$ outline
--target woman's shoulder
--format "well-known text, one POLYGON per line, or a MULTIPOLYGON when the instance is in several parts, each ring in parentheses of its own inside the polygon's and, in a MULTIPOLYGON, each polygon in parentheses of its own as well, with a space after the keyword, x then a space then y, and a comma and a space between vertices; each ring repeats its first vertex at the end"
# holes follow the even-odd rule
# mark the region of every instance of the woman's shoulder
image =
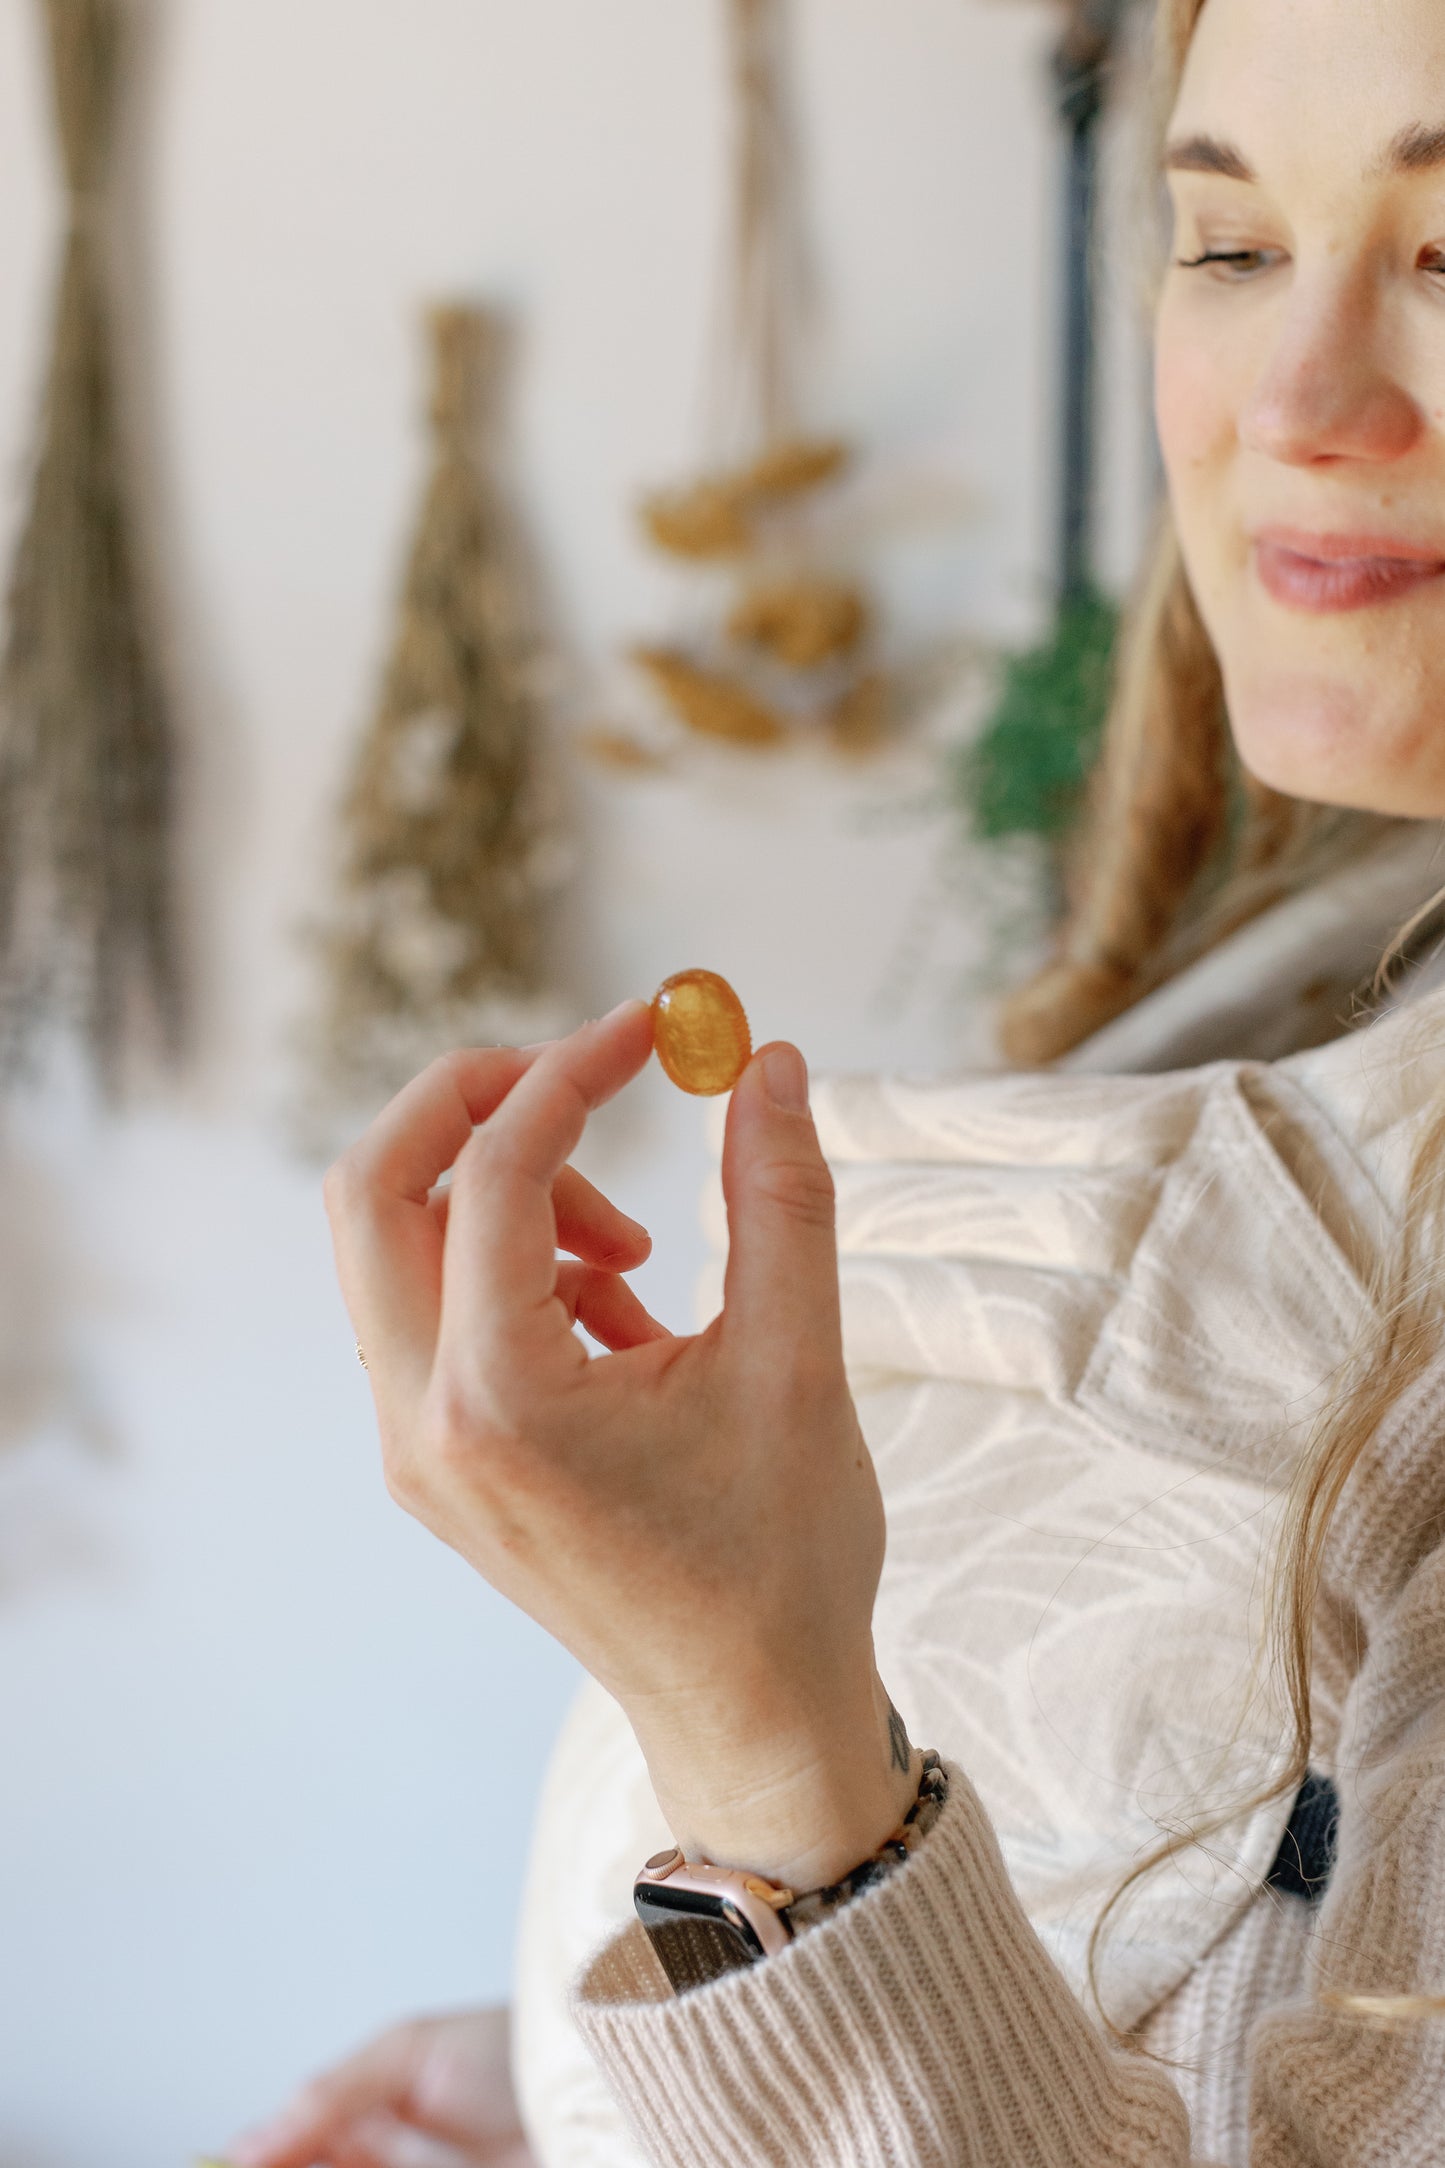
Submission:
POLYGON ((1061 1066, 1079 1074, 1158 1072, 1232 1057, 1274 1061, 1335 1039, 1373 1014, 1371 988, 1382 957, 1445 885, 1445 855, 1437 822, 1399 822, 1339 864, 1260 912, 1065 1056, 1061 1066))
POLYGON ((1299 1118, 1340 1142, 1373 1186, 1390 1227, 1403 1210, 1415 1152, 1425 1130, 1445 1112, 1445 986, 1432 984, 1383 1008, 1363 1027, 1268 1068, 1266 1086, 1282 1104, 1297 1108, 1299 1118))
POLYGON ((1332 1160, 1345 1153, 1378 1168, 1389 1188, 1391 1163, 1445 1096, 1445 986, 1437 986, 1301 1053, 1271 1061, 1248 1055, 1150 1073, 1100 1073, 1063 1067, 1033 1072, 970 1072, 929 1076, 880 1073, 825 1076, 815 1086, 814 1109, 825 1151, 836 1168, 873 1164, 1049 1169, 1128 1170, 1171 1162, 1191 1145, 1210 1106, 1245 1097, 1270 1135, 1281 1141, 1291 1124, 1309 1131, 1332 1160))
POLYGON ((1105 1072, 1066 1065, 1033 1072, 983 1071, 937 1075, 874 1073, 820 1077, 814 1089, 814 1110, 824 1148, 844 1187, 854 1187, 869 1169, 969 1169, 1012 1186, 1026 1170, 1035 1188, 1085 1179, 1100 1200, 1117 1186, 1125 1209, 1139 1175, 1179 1161, 1252 1156, 1262 1148, 1320 1203, 1325 1222, 1349 1250, 1390 1241, 1421 1129, 1445 1106, 1445 985, 1421 974, 1405 995, 1382 1002, 1324 1043, 1272 1060, 1241 1047, 1233 1057, 1143 1073, 1105 1072), (1340 1213, 1360 1225, 1346 1235, 1340 1213), (1332 1189, 1343 1194, 1339 1211, 1329 1202, 1332 1189))
MULTIPOLYGON (((820 1082, 816 1110, 838 1189, 838 1232, 850 1360, 856 1376, 923 1377, 1073 1407, 1108 1437, 1257 1477, 1278 1464, 1284 1410, 1293 1438, 1371 1323, 1379 1263, 1396 1241, 1417 1139, 1445 1098, 1445 990, 1329 1045, 1277 1063, 1234 1061, 1140 1078, 1045 1074, 933 1079, 859 1075, 820 1082)), ((709 1216, 720 1257, 726 1240, 719 1198, 709 1216)))

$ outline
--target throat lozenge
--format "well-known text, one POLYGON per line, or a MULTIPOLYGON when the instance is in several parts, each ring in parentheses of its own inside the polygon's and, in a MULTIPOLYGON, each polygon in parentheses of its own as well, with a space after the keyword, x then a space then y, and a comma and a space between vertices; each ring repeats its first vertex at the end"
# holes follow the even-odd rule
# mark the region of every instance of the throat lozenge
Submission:
POLYGON ((682 1090, 697 1095, 715 1095, 732 1090, 751 1058, 752 1048, 748 1021, 741 1002, 730 984, 717 973, 693 968, 667 978, 652 1001, 655 1052, 668 1078, 682 1090))

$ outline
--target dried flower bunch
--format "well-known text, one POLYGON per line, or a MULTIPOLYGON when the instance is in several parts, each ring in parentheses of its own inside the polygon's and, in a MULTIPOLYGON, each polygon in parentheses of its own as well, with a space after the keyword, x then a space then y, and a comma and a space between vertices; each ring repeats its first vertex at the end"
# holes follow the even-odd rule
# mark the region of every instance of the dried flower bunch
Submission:
POLYGON ((869 627, 868 603, 854 586, 824 577, 799 575, 758 584, 746 590, 727 619, 728 638, 770 654, 787 667, 805 671, 854 652, 869 627))
POLYGON ((124 60, 122 15, 114 0, 43 0, 68 205, 68 223, 30 504, 12 573, 0 674, 0 1075, 15 1073, 57 1024, 78 1028, 107 1090, 119 1090, 127 1052, 141 1036, 179 1043, 181 1000, 170 870, 173 750, 166 695, 145 608, 119 419, 106 256, 107 177, 124 60))
POLYGON ((793 440, 772 446, 741 468, 694 481, 678 490, 657 493, 644 500, 641 511, 645 529, 658 547, 678 556, 702 560, 748 556, 756 550, 768 518, 791 501, 840 475, 848 463, 848 447, 839 440, 793 440))
POLYGON ((780 741, 787 727, 774 709, 740 682, 704 668, 680 651, 661 647, 637 647, 632 655, 682 724, 700 735, 729 740, 736 744, 764 747, 780 741))
POLYGON ((346 1105, 376 1102, 435 1052, 514 1019, 542 989, 547 837, 538 799, 537 754, 546 663, 518 538, 486 468, 484 424, 497 404, 501 329, 483 310, 448 305, 431 311, 433 462, 403 581, 397 625, 374 718, 360 749, 342 812, 341 892, 335 919, 323 937, 328 982, 314 1048, 324 1083, 346 1105))
MULTIPOLYGON (((846 442, 805 434, 798 425, 802 298, 806 292, 796 148, 786 93, 784 0, 728 0, 737 120, 737 164, 728 333, 721 358, 731 410, 721 419, 718 435, 747 448, 742 457, 642 502, 643 529, 656 547, 681 561, 721 569, 731 589, 721 617, 682 642, 639 646, 632 655, 671 714, 689 733, 762 749, 819 726, 843 751, 864 752, 888 732, 889 688, 871 653, 875 612, 828 532, 827 492, 846 472, 852 455, 846 442)), ((610 735, 592 748, 618 766, 617 740, 610 735)))

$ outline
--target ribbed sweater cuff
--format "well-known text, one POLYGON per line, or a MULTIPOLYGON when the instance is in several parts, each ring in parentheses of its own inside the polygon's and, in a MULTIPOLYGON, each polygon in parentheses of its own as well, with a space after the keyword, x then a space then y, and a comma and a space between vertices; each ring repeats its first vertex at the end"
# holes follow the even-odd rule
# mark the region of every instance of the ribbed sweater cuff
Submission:
POLYGON ((905 1866, 773 1958, 682 1996, 673 1996, 639 1926, 609 1942, 584 1973, 573 1998, 576 2020, 649 2155, 671 2168, 966 2168, 1183 2168, 1190 2148, 1182 2100, 1161 2069, 1111 2050, 1026 1921, 977 1794, 954 1769, 949 1802, 933 1832, 905 1866))

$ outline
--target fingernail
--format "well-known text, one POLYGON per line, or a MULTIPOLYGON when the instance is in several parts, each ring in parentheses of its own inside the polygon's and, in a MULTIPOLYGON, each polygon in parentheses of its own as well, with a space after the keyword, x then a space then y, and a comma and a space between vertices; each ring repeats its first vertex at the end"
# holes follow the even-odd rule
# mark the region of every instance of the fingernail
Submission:
POLYGON ((604 1016, 600 1021, 604 1026, 619 1020, 627 1013, 646 1007, 648 1005, 636 997, 629 997, 604 1016))
POLYGON ((808 1071, 801 1053, 792 1045, 780 1044, 767 1050, 762 1057, 762 1070, 769 1097, 775 1106, 790 1113, 806 1113, 808 1106, 808 1071))

